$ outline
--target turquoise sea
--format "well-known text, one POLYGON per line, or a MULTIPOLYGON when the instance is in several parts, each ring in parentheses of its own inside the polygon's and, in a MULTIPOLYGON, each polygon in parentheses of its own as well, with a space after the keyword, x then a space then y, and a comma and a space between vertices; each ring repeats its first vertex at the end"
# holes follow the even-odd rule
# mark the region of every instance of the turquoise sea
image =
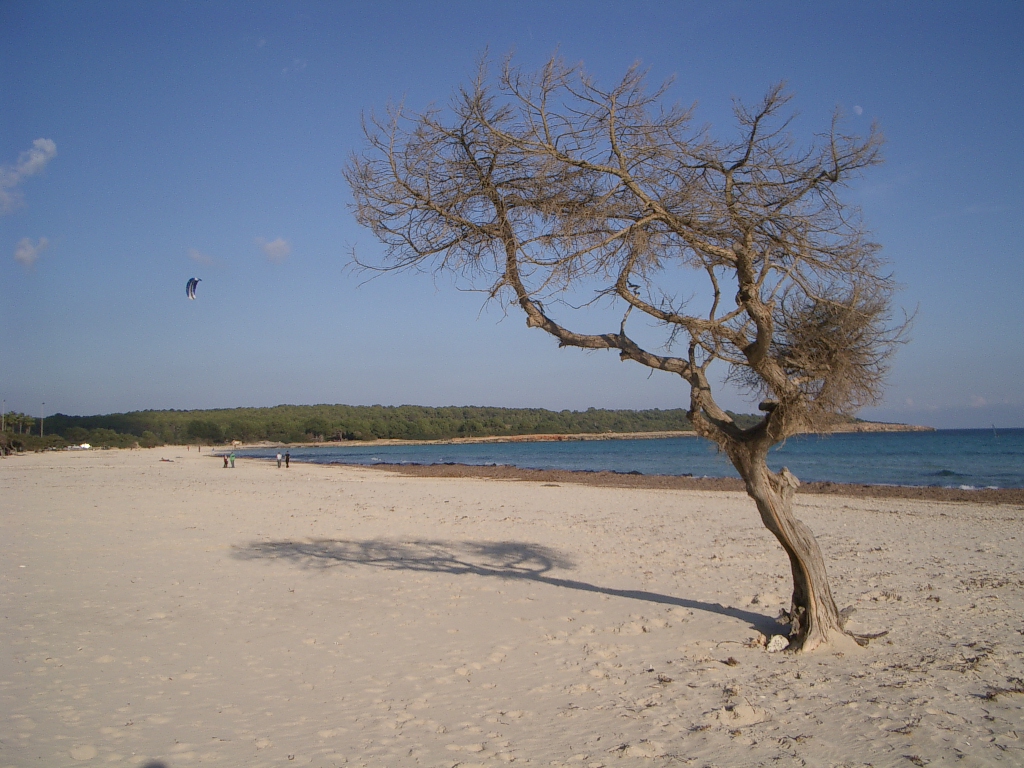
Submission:
MULTIPOLYGON (((940 430, 928 432, 843 434, 792 438, 774 450, 769 463, 777 470, 786 465, 802 481, 827 481, 847 483, 968 488, 1024 488, 1024 429, 989 430, 940 430)), ((716 477, 737 477, 735 470, 710 442, 694 437, 657 439, 466 444, 444 444, 369 446, 358 443, 333 444, 316 448, 298 447, 289 449, 293 461, 318 463, 371 465, 380 463, 498 465, 510 465, 525 468, 628 472, 650 475, 686 475, 716 477)), ((238 456, 273 458, 278 448, 237 451, 238 456)))

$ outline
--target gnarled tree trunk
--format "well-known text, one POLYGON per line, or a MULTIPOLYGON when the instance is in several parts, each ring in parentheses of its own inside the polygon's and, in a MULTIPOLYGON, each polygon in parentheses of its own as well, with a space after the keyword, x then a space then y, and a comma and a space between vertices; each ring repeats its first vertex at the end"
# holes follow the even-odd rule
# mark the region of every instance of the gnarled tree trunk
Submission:
POLYGON ((830 589, 823 555, 809 527, 792 514, 792 500, 800 481, 785 468, 777 475, 769 469, 766 462, 768 445, 755 444, 733 447, 728 451, 732 462, 745 482, 747 493, 755 502, 764 525, 777 539, 789 557, 793 579, 790 640, 793 650, 810 651, 845 637, 840 616, 830 589))

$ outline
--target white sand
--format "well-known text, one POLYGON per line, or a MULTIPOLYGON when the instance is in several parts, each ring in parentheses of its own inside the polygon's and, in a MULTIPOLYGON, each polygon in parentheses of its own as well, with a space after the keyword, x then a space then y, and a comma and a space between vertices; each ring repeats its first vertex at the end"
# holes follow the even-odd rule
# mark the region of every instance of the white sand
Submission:
POLYGON ((179 447, 150 450, 43 454, 0 460, 0 766, 165 765, 461 766, 514 764, 590 766, 937 766, 1024 765, 1024 694, 997 691, 1024 687, 1024 508, 799 496, 800 515, 815 531, 829 561, 838 604, 856 606, 851 629, 891 633, 859 653, 775 654, 743 644, 759 630, 769 634, 790 587, 787 562, 746 498, 738 494, 630 490, 488 481, 397 477, 374 470, 240 461, 234 470, 179 447))

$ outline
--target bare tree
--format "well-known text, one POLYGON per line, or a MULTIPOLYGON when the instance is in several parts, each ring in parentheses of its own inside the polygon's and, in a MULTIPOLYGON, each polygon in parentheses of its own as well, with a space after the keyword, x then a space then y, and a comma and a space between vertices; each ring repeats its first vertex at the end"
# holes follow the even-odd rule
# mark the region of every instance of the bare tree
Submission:
POLYGON ((367 146, 350 159, 344 172, 354 194, 356 216, 386 247, 378 261, 358 265, 379 270, 421 269, 455 273, 526 314, 527 324, 555 336, 560 346, 617 350, 621 359, 678 375, 690 386, 689 415, 696 431, 719 446, 741 475, 763 521, 788 554, 792 569, 791 648, 810 650, 843 636, 842 621, 830 590, 824 559, 810 529, 792 514, 792 498, 799 481, 786 468, 777 474, 767 467, 768 449, 794 434, 819 429, 879 397, 887 360, 906 325, 892 322, 890 306, 895 287, 855 211, 837 195, 854 173, 878 163, 881 137, 874 128, 865 139, 841 133, 838 113, 826 132, 800 148, 791 134, 786 92, 776 85, 755 108, 736 105, 737 138, 719 141, 692 123, 691 110, 663 106, 665 87, 648 91, 642 70, 632 67, 612 89, 603 89, 581 70, 553 59, 539 71, 525 74, 506 61, 499 77, 491 79, 483 65, 475 81, 457 91, 448 109, 410 113, 398 106, 364 124, 367 146), (763 420, 752 428, 741 429, 716 401, 709 366, 727 365, 728 379, 762 399, 763 420), (606 304, 620 309, 607 333, 586 333, 568 328, 581 312, 608 318, 606 304), (664 332, 653 344, 638 340, 654 327, 664 332))

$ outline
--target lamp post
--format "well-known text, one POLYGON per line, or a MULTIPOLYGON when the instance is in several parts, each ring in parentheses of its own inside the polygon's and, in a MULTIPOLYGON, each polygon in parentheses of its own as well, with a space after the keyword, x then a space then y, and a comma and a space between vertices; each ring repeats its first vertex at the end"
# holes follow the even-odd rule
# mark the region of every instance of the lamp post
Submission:
POLYGON ((40 437, 43 438, 44 425, 45 401, 41 405, 40 433, 40 437))

